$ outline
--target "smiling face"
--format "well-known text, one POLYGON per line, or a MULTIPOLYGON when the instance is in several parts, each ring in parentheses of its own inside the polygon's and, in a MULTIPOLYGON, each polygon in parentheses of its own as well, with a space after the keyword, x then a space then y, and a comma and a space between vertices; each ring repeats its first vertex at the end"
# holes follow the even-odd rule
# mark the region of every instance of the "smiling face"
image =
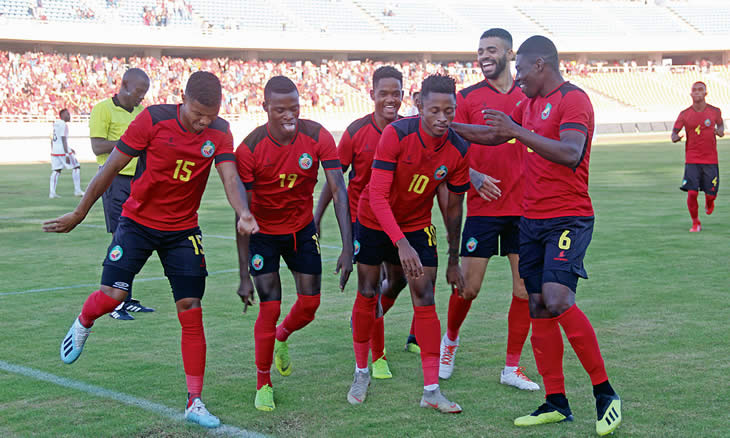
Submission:
POLYGON ((395 120, 402 103, 403 93, 402 85, 400 81, 394 78, 385 77, 378 80, 371 92, 371 96, 375 105, 375 116, 382 119, 389 123, 395 120))
POLYGON ((524 93, 528 98, 532 98, 538 95, 542 87, 541 70, 545 67, 541 58, 536 59, 531 55, 522 55, 518 54, 516 58, 516 62, 515 66, 516 70, 515 80, 524 93))
POLYGON ((184 128, 191 132, 200 132, 209 126, 217 117, 220 109, 220 105, 214 106, 207 106, 202 104, 194 99, 190 98, 185 94, 183 97, 183 103, 180 109, 180 117, 184 128))
POLYGON ((514 55, 511 49, 503 39, 496 37, 489 37, 480 39, 477 54, 477 60, 484 76, 487 79, 494 80, 498 78, 507 67, 509 61, 513 59, 514 55))
POLYGON ((445 134, 454 118, 456 107, 456 100, 455 95, 446 93, 432 92, 421 96, 419 108, 422 120, 423 129, 430 135, 435 137, 439 137, 445 134))
POLYGON ((300 114, 299 95, 297 91, 292 91, 288 93, 280 93, 272 92, 267 100, 264 102, 263 107, 268 116, 268 127, 270 131, 277 140, 282 140, 291 138, 296 132, 298 119, 300 114))

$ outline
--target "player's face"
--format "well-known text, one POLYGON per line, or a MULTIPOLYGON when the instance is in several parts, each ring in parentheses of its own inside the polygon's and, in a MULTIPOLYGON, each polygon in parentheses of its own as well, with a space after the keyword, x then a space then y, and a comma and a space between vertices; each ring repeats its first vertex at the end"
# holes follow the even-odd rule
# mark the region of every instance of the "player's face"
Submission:
POLYGON ((180 112, 183 125, 187 130, 195 132, 200 132, 209 126, 217 117, 220 109, 220 105, 214 106, 207 106, 202 104, 194 99, 183 96, 183 104, 181 107, 180 112))
POLYGON ((426 95, 421 94, 420 104, 419 108, 423 126, 424 129, 429 135, 439 137, 445 134, 454 118, 456 107, 456 99, 454 94, 431 92, 426 95))
POLYGON ((60 116, 63 121, 68 122, 70 121, 70 113, 67 111, 63 111, 60 116))
POLYGON ((285 94, 272 92, 268 100, 264 102, 263 108, 267 112, 269 129, 276 133, 286 136, 293 135, 296 131, 298 118, 300 113, 299 96, 298 91, 293 91, 285 94))
POLYGON ((396 119, 399 108, 401 107, 403 95, 402 85, 400 81, 394 78, 383 78, 378 81, 376 86, 371 92, 371 97, 375 104, 375 114, 382 118, 391 122, 396 119))
POLYGON ((123 83, 123 92, 127 95, 128 101, 133 107, 140 105, 144 98, 149 88, 149 80, 142 78, 133 77, 123 83))
POLYGON ((539 92, 542 85, 539 76, 540 65, 535 61, 533 57, 528 57, 518 54, 516 57, 516 62, 515 67, 516 71, 515 80, 525 95, 529 98, 535 97, 539 92))
POLYGON ((702 84, 694 84, 692 87, 691 91, 691 95, 693 102, 698 103, 703 102, 705 99, 707 93, 706 90, 705 86, 702 84))
POLYGON ((485 78, 493 80, 497 79, 507 67, 508 62, 512 60, 514 55, 511 49, 507 47, 505 41, 500 38, 494 37, 480 39, 477 55, 477 60, 485 78))

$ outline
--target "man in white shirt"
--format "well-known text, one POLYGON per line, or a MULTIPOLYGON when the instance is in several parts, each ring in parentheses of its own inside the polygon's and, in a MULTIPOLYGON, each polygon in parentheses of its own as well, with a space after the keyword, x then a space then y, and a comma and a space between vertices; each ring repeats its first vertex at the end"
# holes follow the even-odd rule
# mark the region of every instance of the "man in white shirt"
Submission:
POLYGON ((59 119, 54 122, 51 144, 51 158, 52 172, 50 178, 50 186, 49 199, 57 198, 61 197, 56 193, 56 188, 59 176, 63 169, 72 169, 72 177, 74 185, 74 196, 83 196, 84 192, 81 190, 80 181, 80 165, 75 156, 75 151, 69 148, 67 140, 68 136, 68 128, 67 124, 70 120, 70 112, 66 109, 62 109, 59 114, 59 119))

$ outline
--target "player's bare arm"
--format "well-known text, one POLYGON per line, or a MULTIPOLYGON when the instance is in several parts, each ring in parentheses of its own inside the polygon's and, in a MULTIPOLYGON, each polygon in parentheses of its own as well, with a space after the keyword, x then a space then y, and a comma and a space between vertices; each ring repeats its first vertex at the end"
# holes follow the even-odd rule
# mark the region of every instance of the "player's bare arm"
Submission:
POLYGON ((714 131, 716 136, 720 137, 724 137, 724 123, 721 118, 716 125, 714 131))
POLYGON ((463 138, 471 142, 489 146, 495 146, 506 142, 514 137, 502 134, 500 134, 496 128, 490 126, 466 124, 453 122, 450 126, 452 128, 463 138))
MULTIPOLYGON (((253 305, 255 300, 253 283, 250 276, 248 268, 249 250, 249 243, 250 235, 236 232, 236 239, 239 269, 240 283, 237 292, 238 295, 244 304, 243 313, 246 313, 247 307, 253 305)), ((236 214, 236 228, 239 221, 239 218, 236 214)))
POLYGON ((683 137, 679 135, 680 129, 676 129, 676 128, 672 130, 671 137, 671 141, 674 143, 679 142, 683 137))
POLYGON ((43 223, 43 231, 47 232, 66 233, 74 229, 86 216, 93 205, 98 199, 105 192, 121 169, 129 163, 132 158, 116 149, 115 148, 101 169, 93 178, 89 184, 84 195, 75 210, 60 217, 47 221, 43 223))
POLYGON ((67 140, 67 136, 62 136, 61 139, 62 139, 62 143, 65 155, 65 159, 67 164, 70 164, 70 155, 69 157, 70 150, 68 146, 67 140))
POLYGON ((328 184, 324 184, 322 188, 319 197, 314 213, 314 221, 317 232, 321 239, 322 235, 321 222, 323 217, 326 210, 333 198, 332 193, 330 189, 328 184))
POLYGON ((469 170, 470 179, 471 183, 481 198, 487 201, 497 200, 501 195, 501 190, 496 184, 502 181, 471 168, 469 170))
POLYGON ((91 137, 90 140, 93 154, 98 155, 110 153, 113 151, 116 145, 116 141, 112 141, 97 137, 91 137))
POLYGON ((250 211, 248 207, 246 190, 241 181, 234 163, 230 161, 220 162, 216 168, 222 181, 228 201, 238 217, 236 229, 238 234, 252 234, 258 232, 259 228, 253 215, 250 211))
POLYGON ((337 262, 337 266, 335 272, 340 274, 340 290, 343 291, 352 271, 353 243, 351 220, 348 198, 343 174, 341 168, 325 170, 325 174, 327 182, 334 204, 335 213, 340 230, 342 245, 342 252, 337 262))
POLYGON ((459 254, 463 208, 463 194, 458 194, 448 191, 448 202, 446 214, 447 235, 448 245, 448 262, 446 274, 447 283, 453 287, 457 287, 460 291, 464 290, 465 284, 464 278, 459 265, 459 254))

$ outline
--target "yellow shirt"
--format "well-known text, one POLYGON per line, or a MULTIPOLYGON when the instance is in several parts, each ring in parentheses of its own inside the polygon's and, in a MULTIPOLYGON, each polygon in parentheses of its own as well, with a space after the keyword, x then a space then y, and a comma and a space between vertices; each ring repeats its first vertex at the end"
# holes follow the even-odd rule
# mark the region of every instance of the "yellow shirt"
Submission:
MULTIPOLYGON (((115 95, 114 97, 106 99, 96 104, 91 111, 89 123, 90 137, 102 138, 111 141, 115 142, 120 139, 129 125, 139 113, 143 111, 144 107, 140 104, 130 112, 121 106, 115 95)), ((118 173, 122 175, 134 176, 138 158, 134 158, 118 173)), ((101 154, 97 156, 97 163, 102 166, 110 154, 101 154)))

